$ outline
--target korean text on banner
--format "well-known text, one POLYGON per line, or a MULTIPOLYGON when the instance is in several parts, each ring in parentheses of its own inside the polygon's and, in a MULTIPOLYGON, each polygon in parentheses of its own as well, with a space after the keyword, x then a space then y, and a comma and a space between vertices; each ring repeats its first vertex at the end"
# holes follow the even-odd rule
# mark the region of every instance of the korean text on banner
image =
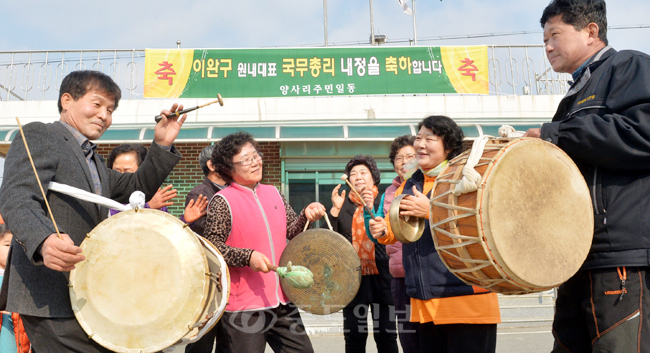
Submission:
POLYGON ((486 46, 463 46, 457 47, 307 48, 291 49, 226 49, 222 50, 194 49, 146 50, 144 96, 148 98, 215 98, 218 93, 227 98, 259 97, 358 95, 409 94, 450 94, 457 93, 488 94, 488 58, 486 46))

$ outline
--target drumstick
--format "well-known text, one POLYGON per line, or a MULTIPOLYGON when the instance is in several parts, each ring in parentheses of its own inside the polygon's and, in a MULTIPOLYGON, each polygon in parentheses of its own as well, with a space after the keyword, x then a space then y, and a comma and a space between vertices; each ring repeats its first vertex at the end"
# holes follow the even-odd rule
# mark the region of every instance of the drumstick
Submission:
POLYGON ((40 182, 37 171, 34 164, 21 124, 17 116, 16 119, 26 150, 38 184, 45 202, 47 208, 51 219, 55 228, 58 239, 62 239, 60 232, 54 218, 45 193, 43 188, 40 182))
MULTIPOLYGON (((341 176, 341 180, 344 180, 355 194, 359 197, 363 205, 365 210, 374 218, 372 219, 376 218, 376 216, 372 209, 369 207, 367 205, 361 196, 354 188, 350 182, 349 183, 348 177, 345 173, 341 176)), ((386 230, 383 230, 381 235, 379 236, 382 237, 386 235, 386 230)), ((329 219, 328 222, 329 224, 329 219)))
POLYGON ((344 180, 355 194, 358 196, 362 203, 365 210, 374 218, 376 217, 375 214, 371 208, 369 207, 361 196, 355 189, 349 181, 348 178, 349 177, 345 174, 341 176, 341 180, 344 180))
MULTIPOLYGON (((218 102, 220 106, 224 106, 223 100, 220 94, 216 94, 218 99, 199 106, 197 106, 179 111, 173 113, 166 117, 170 118, 182 115, 183 114, 193 111, 218 102)), ((157 124, 162 118, 162 115, 158 115, 154 117, 157 124)))

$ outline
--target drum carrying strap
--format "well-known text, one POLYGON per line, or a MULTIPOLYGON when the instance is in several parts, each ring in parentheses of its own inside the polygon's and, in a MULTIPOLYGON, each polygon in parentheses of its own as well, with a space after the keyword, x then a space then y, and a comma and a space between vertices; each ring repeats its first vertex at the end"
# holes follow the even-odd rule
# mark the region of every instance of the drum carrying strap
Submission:
POLYGON ((68 185, 55 182, 50 182, 48 186, 49 190, 71 196, 77 199, 90 202, 113 209, 120 211, 126 211, 136 207, 143 208, 144 206, 145 195, 140 191, 135 192, 129 197, 130 204, 126 205, 123 205, 111 199, 74 187, 68 185))
MULTIPOLYGON (((475 169, 475 167, 480 160, 483 154, 485 146, 489 140, 494 137, 487 135, 482 135, 474 141, 472 148, 467 161, 462 171, 462 178, 456 185, 452 193, 456 196, 467 193, 477 191, 482 177, 475 169)), ((524 132, 516 131, 512 126, 506 125, 502 125, 498 130, 500 137, 514 138, 523 136, 524 132)))

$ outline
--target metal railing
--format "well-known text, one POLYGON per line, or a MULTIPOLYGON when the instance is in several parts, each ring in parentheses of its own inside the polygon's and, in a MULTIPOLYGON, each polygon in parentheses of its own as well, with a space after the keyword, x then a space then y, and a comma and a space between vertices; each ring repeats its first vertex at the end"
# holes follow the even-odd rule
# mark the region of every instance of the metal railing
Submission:
MULTIPOLYGON (((60 82, 70 71, 89 69, 101 71, 112 77, 122 90, 124 99, 141 99, 143 95, 145 50, 141 49, 121 50, 31 51, 0 51, 0 101, 45 100, 57 100, 60 82)), ((510 46, 488 46, 489 91, 491 95, 553 95, 566 93, 568 86, 567 81, 571 75, 554 73, 547 59, 542 45, 514 45, 510 46)))
POLYGON ((76 51, 22 51, 0 52, 0 100, 56 100, 62 79, 71 71, 88 69, 100 71, 112 77, 122 90, 124 99, 142 98, 144 75, 144 50, 134 50, 98 50, 76 51), (128 96, 123 93, 128 92, 128 96))
POLYGON ((526 95, 564 95, 569 87, 568 82, 572 75, 564 73, 560 74, 554 72, 546 56, 543 45, 534 46, 526 45, 513 45, 511 46, 488 46, 488 53, 489 81, 490 94, 502 95, 506 94, 515 95, 519 94, 526 95))

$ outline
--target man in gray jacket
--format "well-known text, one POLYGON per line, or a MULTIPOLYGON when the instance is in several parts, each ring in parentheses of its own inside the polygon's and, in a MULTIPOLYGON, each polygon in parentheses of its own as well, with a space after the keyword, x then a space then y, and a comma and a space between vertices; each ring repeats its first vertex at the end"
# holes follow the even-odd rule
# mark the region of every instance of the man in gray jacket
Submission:
MULTIPOLYGON (((87 233, 108 216, 108 210, 95 204, 79 200, 59 193, 47 192, 47 198, 55 221, 62 235, 58 237, 30 163, 22 137, 17 135, 11 146, 5 162, 4 181, 0 190, 0 212, 14 234, 5 274, 0 293, 0 309, 21 314, 28 337, 37 352, 109 352, 88 338, 74 316, 70 301, 68 285, 69 271, 85 259, 79 246, 87 233)), ((104 164, 103 158, 95 152, 96 145, 89 141, 98 139, 112 123, 112 114, 117 107, 121 96, 120 90, 110 77, 96 71, 75 71, 66 76, 61 85, 58 104, 61 120, 50 124, 30 123, 24 127, 25 136, 41 183, 45 189, 50 181, 65 184, 110 198, 126 204, 131 193, 138 189, 151 198, 182 156, 172 145, 186 117, 167 117, 182 106, 173 105, 171 109, 162 111, 164 118, 156 125, 153 143, 146 158, 137 172, 124 174, 108 169, 104 164)))
POLYGON ((650 352, 650 295, 648 281, 650 277, 650 222, 648 218, 650 211, 650 55, 628 50, 618 52, 607 45, 606 6, 604 0, 553 0, 545 10, 541 19, 547 56, 555 72, 572 73, 574 83, 560 103, 552 122, 544 124, 540 129, 530 129, 525 136, 539 137, 557 145, 573 159, 582 172, 591 193, 595 221, 593 241, 589 254, 580 271, 559 288, 553 325, 555 340, 554 352, 650 352))

